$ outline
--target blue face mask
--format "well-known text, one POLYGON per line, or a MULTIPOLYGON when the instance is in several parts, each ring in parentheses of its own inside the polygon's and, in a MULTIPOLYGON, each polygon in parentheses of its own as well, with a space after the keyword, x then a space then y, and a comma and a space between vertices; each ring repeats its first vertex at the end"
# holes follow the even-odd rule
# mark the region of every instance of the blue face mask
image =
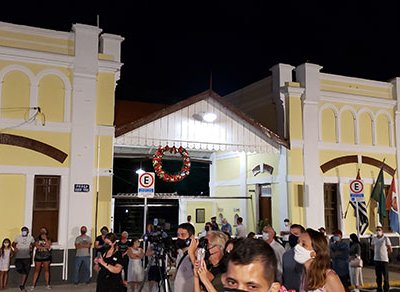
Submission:
POLYGON ((340 240, 339 236, 333 236, 333 240, 336 242, 340 240))

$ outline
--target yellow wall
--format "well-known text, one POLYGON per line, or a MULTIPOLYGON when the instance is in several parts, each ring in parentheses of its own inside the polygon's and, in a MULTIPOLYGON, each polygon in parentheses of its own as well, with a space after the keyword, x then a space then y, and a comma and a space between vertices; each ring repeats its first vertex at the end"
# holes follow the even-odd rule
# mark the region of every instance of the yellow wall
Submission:
POLYGON ((288 118, 289 126, 289 131, 290 139, 293 140, 299 140, 303 139, 303 131, 302 127, 303 123, 302 116, 302 109, 301 102, 300 98, 296 97, 289 97, 289 105, 288 112, 289 120, 288 118))
POLYGON ((377 117, 376 124, 376 130, 377 128, 376 135, 377 135, 376 140, 377 143, 376 144, 380 146, 390 146, 389 141, 389 133, 390 131, 389 126, 389 122, 386 116, 382 115, 380 115, 377 117))
MULTIPOLYGON (((63 164, 44 154, 28 149, 15 146, 0 144, 0 165, 40 166, 63 167, 69 167, 69 157, 65 160, 63 164)), ((70 140, 70 133, 38 132, 29 131, 29 132, 15 131, 13 134, 22 136, 40 141, 50 145, 68 154, 69 154, 70 140)))
POLYGON ((97 85, 97 125, 113 125, 114 121, 114 98, 115 82, 113 73, 99 73, 97 77, 98 82, 97 85))
POLYGON ((320 83, 321 86, 321 90, 325 91, 329 91, 343 93, 368 96, 381 98, 392 99, 392 92, 391 87, 387 86, 388 87, 380 87, 372 85, 367 85, 358 83, 346 82, 342 81, 326 80, 322 79, 320 83))
POLYGON ((216 161, 216 181, 230 180, 238 178, 240 173, 240 159, 238 156, 237 158, 225 159, 216 161))
MULTIPOLYGON (((100 176, 98 181, 99 185, 98 204, 97 230, 91 233, 93 234, 97 234, 102 226, 106 226, 110 228, 111 209, 112 187, 112 177, 100 176)), ((96 202, 96 196, 97 178, 94 178, 94 191, 93 189, 94 194, 93 199, 94 199, 93 204, 93 223, 94 221, 93 228, 95 225, 95 216, 96 208, 95 210, 96 202)))
POLYGON ((212 214, 213 210, 214 202, 212 201, 189 201, 188 199, 187 204, 187 214, 192 216, 192 222, 194 223, 195 227, 195 232, 197 236, 204 228, 205 224, 206 223, 196 223, 196 209, 200 209, 204 208, 205 210, 205 222, 209 222, 211 217, 215 215, 216 214, 212 214))
POLYGON ((4 77, 2 86, 1 99, 1 109, 0 115, 2 118, 13 119, 28 119, 30 113, 28 109, 30 106, 30 81, 26 74, 22 72, 18 71, 14 71, 7 73, 4 77))
POLYGON ((332 109, 327 108, 323 111, 322 116, 322 125, 320 125, 322 128, 322 140, 325 142, 335 143, 336 141, 336 132, 335 115, 332 109))
POLYGON ((301 148, 295 148, 288 151, 287 160, 288 158, 288 175, 303 175, 303 149, 301 148))
POLYGON ((98 154, 97 150, 100 141, 101 148, 100 146, 100 163, 99 167, 102 168, 112 168, 113 164, 113 137, 111 136, 97 136, 95 150, 96 148, 95 152, 94 167, 97 168, 98 158, 98 154))
POLYGON ((234 186, 220 186, 215 188, 215 196, 221 197, 240 196, 240 186, 238 185, 234 186))
POLYGON ((369 114, 364 112, 364 113, 361 114, 359 120, 360 129, 359 134, 360 140, 360 144, 365 145, 372 145, 372 123, 371 118, 369 114))
POLYGON ((20 231, 20 228, 24 225, 25 213, 25 186, 26 184, 24 175, 0 174, 0 196, 1 200, 0 225, 0 241, 7 237, 12 241, 13 241, 20 231))
POLYGON ((354 118, 351 112, 349 111, 343 111, 341 115, 341 123, 340 127, 341 131, 341 143, 346 144, 355 144, 355 135, 354 122, 354 118))
POLYGON ((65 54, 72 55, 74 50, 74 40, 71 38, 64 38, 58 37, 58 38, 46 36, 35 34, 30 34, 12 31, 2 30, 0 28, 0 45, 2 46, 18 48, 32 50, 36 51, 51 52, 61 54, 65 54))
POLYGON ((53 122, 64 122, 65 96, 65 86, 62 80, 57 76, 53 75, 49 75, 41 78, 39 85, 38 104, 41 108, 41 111, 45 116, 46 121, 53 122))
POLYGON ((292 182, 288 183, 288 196, 289 214, 291 221, 292 222, 296 222, 300 224, 304 224, 305 223, 304 212, 304 190, 303 183, 301 182, 292 182))

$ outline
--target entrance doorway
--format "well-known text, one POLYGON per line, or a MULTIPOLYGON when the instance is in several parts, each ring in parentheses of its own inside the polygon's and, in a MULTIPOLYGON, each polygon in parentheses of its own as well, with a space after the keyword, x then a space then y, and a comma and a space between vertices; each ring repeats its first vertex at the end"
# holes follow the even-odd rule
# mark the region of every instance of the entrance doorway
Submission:
POLYGON ((324 205, 325 223, 325 227, 327 234, 331 234, 338 229, 338 188, 337 184, 328 183, 324 183, 324 205))
POLYGON ((272 193, 271 184, 260 184, 256 185, 256 192, 258 193, 259 203, 259 221, 263 220, 265 225, 266 224, 272 225, 272 193))

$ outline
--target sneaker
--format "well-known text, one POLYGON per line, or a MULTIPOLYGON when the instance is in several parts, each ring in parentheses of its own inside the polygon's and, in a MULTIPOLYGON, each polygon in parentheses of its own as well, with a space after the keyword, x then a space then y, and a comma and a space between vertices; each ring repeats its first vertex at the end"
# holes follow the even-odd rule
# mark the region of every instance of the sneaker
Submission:
POLYGON ((19 288, 20 291, 26 292, 26 290, 24 286, 22 285, 20 285, 19 288))
POLYGON ((35 288, 35 286, 30 286, 32 287, 29 287, 28 291, 33 291, 35 288))
POLYGON ((51 290, 53 288, 49 285, 45 285, 47 286, 45 287, 47 290, 51 290))

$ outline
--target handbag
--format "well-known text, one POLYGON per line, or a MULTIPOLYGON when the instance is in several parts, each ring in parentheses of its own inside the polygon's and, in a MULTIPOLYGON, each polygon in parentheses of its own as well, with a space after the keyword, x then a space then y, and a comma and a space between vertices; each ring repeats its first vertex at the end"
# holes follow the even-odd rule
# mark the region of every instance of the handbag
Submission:
POLYGON ((353 267, 363 267, 363 262, 360 256, 358 256, 356 257, 351 260, 350 261, 350 266, 353 267))

